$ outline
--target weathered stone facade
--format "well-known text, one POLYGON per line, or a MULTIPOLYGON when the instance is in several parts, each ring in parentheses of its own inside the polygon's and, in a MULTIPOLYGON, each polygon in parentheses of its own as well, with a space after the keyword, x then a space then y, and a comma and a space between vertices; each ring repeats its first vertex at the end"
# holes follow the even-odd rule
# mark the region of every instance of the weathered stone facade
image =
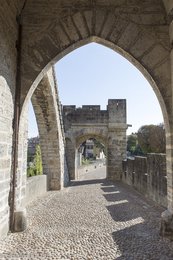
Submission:
MULTIPOLYGON (((87 0, 83 1, 73 0, 60 1, 48 0, 39 1, 35 0, 21 1, 0 0, 0 72, 0 178, 0 235, 6 234, 9 229, 9 205, 8 201, 10 185, 17 181, 16 194, 15 198, 19 207, 24 197, 26 169, 25 148, 25 135, 27 127, 24 119, 29 100, 42 79, 43 87, 44 77, 52 65, 71 51, 81 46, 91 42, 102 44, 118 52, 125 57, 139 69, 151 84, 159 101, 163 113, 166 130, 167 178, 168 190, 167 188, 168 210, 165 220, 167 231, 173 232, 173 228, 167 223, 172 221, 173 217, 173 115, 173 52, 172 48, 173 38, 173 0, 135 0, 131 1, 121 0, 97 0, 93 1, 87 0), (25 151, 20 151, 18 169, 14 168, 17 175, 17 180, 11 176, 15 153, 11 154, 12 148, 17 140, 16 135, 12 138, 20 121, 19 145, 25 151), (21 110, 19 116, 14 117, 14 112, 16 108, 21 110), (21 44, 19 49, 19 39, 21 44)), ((53 175, 49 183, 55 187, 60 187, 53 175)), ((42 133, 50 135, 44 120, 42 133)), ((51 161, 45 159, 45 169, 51 169, 51 161)), ((55 143, 51 141, 49 145, 50 151, 55 143)), ((116 151, 116 147, 110 142, 111 149, 116 151)), ((110 137, 113 141, 114 133, 110 131, 110 137)), ((61 136, 56 144, 57 148, 61 141, 61 136)), ((38 90, 39 96, 42 91, 38 90)), ((113 164, 110 168, 115 169, 113 164)), ((60 182, 63 183, 63 177, 60 182)))
POLYGON ((76 179, 77 171, 77 151, 80 145, 83 142, 90 138, 94 138, 100 141, 104 144, 107 151, 107 178, 113 180, 120 180, 122 173, 122 161, 126 156, 126 131, 127 127, 126 118, 126 100, 114 99, 109 99, 108 102, 107 110, 100 110, 100 106, 85 105, 81 108, 77 108, 74 106, 63 106, 63 113, 64 125, 66 141, 66 150, 67 162, 71 180, 72 179, 76 179))

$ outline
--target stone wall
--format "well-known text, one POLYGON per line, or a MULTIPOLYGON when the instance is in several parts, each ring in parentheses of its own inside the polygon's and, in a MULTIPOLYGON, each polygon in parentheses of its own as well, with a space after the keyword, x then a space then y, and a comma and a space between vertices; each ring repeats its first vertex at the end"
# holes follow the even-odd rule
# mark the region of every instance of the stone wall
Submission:
POLYGON ((63 106, 63 118, 64 122, 65 132, 67 132, 69 128, 70 128, 72 124, 83 124, 81 123, 88 124, 98 124, 96 123, 103 124, 107 124, 108 122, 108 111, 106 110, 100 110, 100 106, 96 105, 83 105, 82 108, 76 108, 76 106, 63 106))
POLYGON ((128 159, 124 161, 123 162, 123 171, 122 180, 127 184, 132 186, 141 193, 164 207, 167 207, 167 188, 166 165, 166 158, 165 154, 148 154, 147 157, 139 157, 137 156, 133 159, 128 159))
POLYGON ((16 47, 17 31, 16 16, 17 10, 18 0, 16 1, 1 1, 0 8, 0 48, 0 237, 3 237, 8 232, 9 228, 9 208, 8 201, 10 185, 11 163, 12 141, 12 136, 13 132, 12 128, 13 112, 13 105, 15 93, 16 71, 16 47))
POLYGON ((25 201, 26 189, 27 169, 27 157, 28 137, 28 113, 29 107, 27 104, 25 111, 22 113, 20 121, 19 130, 19 139, 18 158, 18 166, 17 170, 16 187, 15 209, 16 211, 20 210, 20 211, 25 208, 25 201))
POLYGON ((122 173, 122 159, 126 159, 126 131, 127 127, 126 122, 126 100, 122 99, 112 99, 108 100, 108 108, 107 106, 108 114, 108 134, 107 155, 107 177, 111 180, 119 180, 122 173))
POLYGON ((37 199, 37 198, 45 193, 46 193, 47 189, 47 176, 45 175, 40 175, 36 176, 30 177, 27 179, 26 186, 26 192, 25 201, 25 205, 27 205, 31 202, 37 199))

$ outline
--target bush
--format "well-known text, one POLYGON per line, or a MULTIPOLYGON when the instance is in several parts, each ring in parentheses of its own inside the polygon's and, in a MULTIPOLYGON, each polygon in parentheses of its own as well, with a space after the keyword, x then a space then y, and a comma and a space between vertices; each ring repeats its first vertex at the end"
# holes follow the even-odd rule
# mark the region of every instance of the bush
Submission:
POLYGON ((33 162, 30 162, 28 167, 27 170, 27 177, 29 177, 43 174, 42 163, 41 152, 40 145, 37 145, 36 148, 35 156, 34 157, 33 162))

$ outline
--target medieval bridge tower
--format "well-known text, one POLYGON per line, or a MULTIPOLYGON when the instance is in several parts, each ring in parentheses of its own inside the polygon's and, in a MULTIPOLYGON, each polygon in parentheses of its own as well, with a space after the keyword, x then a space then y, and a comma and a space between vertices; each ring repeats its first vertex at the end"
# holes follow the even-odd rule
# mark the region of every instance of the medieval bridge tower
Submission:
POLYGON ((77 151, 81 143, 90 138, 94 138, 103 143, 107 151, 107 178, 113 180, 118 180, 121 178, 122 168, 122 161, 126 156, 126 131, 127 127, 126 118, 126 100, 122 99, 109 99, 108 101, 107 110, 100 110, 100 106, 94 105, 85 105, 80 108, 76 108, 76 106, 63 106, 63 116, 65 133, 66 143, 66 155, 69 174, 71 179, 76 179, 77 169, 77 151))

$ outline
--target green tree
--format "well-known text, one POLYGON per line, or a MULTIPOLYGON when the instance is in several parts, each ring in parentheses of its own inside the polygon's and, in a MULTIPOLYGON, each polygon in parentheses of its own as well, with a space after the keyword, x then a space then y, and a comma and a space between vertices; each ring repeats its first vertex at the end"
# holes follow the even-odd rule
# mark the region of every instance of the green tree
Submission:
POLYGON ((132 133, 132 134, 127 137, 127 151, 131 152, 129 153, 134 153, 135 150, 138 142, 137 137, 137 135, 132 133))
POLYGON ((41 152, 40 145, 36 145, 36 151, 34 159, 35 171, 36 172, 35 175, 39 175, 42 174, 43 169, 42 168, 42 163, 41 152))
POLYGON ((138 131, 137 135, 138 139, 138 142, 144 154, 145 153, 165 153, 166 147, 166 141, 164 125, 162 124, 158 124, 160 125, 145 125, 141 127, 138 131))
POLYGON ((133 133, 127 137, 127 151, 131 153, 130 154, 134 156, 134 155, 138 155, 139 156, 143 155, 142 149, 141 148, 139 144, 138 143, 138 138, 136 133, 133 133))
POLYGON ((27 170, 27 176, 29 177, 37 175, 41 175, 43 173, 42 164, 41 152, 40 145, 36 145, 36 149, 35 154, 33 161, 34 162, 30 162, 28 167, 27 170))

